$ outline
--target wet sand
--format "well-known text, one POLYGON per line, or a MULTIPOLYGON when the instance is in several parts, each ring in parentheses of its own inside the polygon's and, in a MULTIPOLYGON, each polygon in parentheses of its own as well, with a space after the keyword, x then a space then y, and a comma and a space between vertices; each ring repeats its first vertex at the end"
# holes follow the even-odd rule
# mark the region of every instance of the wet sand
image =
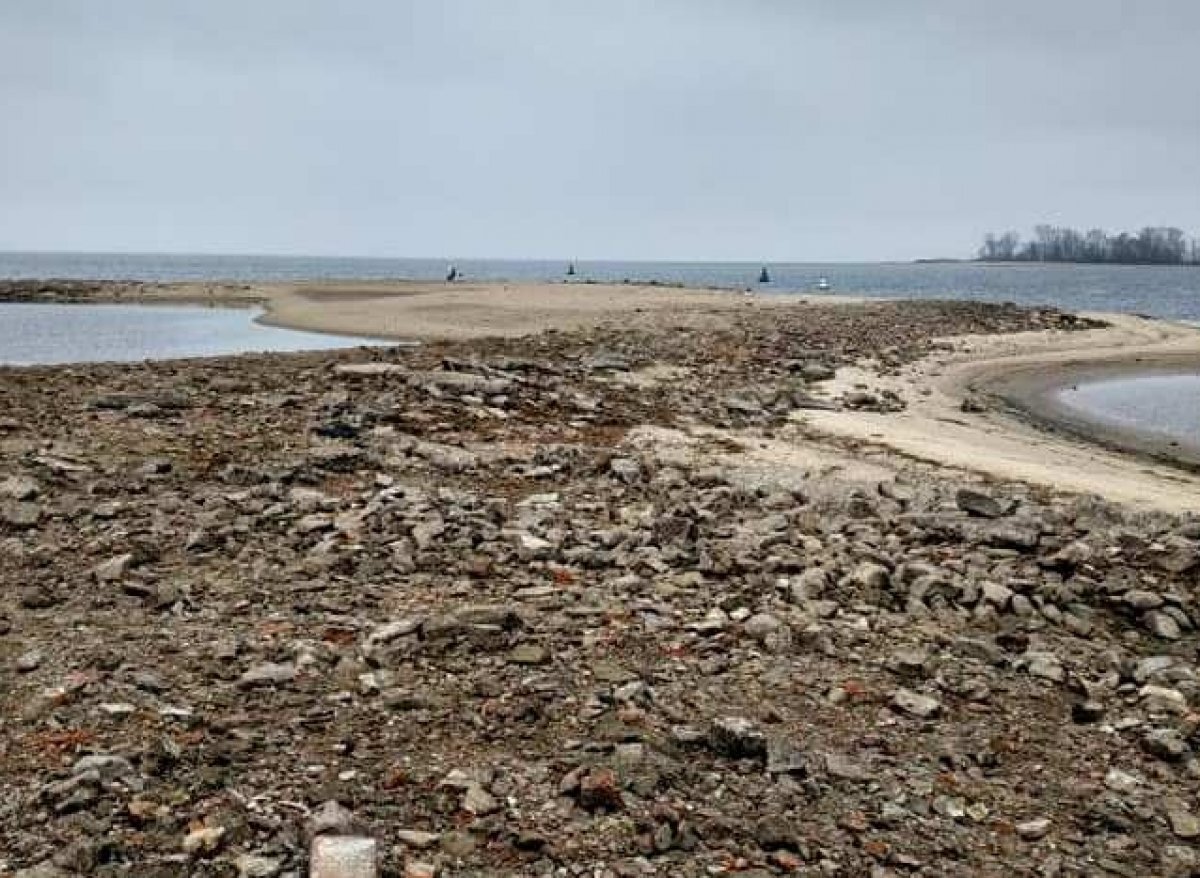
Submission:
POLYGON ((1119 451, 1126 452, 1200 472, 1200 441, 1190 441, 1150 429, 1142 429, 1092 415, 1066 403, 1061 392, 1074 386, 1100 381, 1177 374, 1200 367, 1200 354, 1167 355, 1138 357, 1068 366, 1051 372, 1035 367, 1015 369, 980 384, 996 398, 1011 406, 1015 414, 1026 418, 1041 429, 1057 432, 1119 451))
POLYGON ((881 378, 870 361, 841 371, 825 392, 830 398, 862 384, 891 389, 909 402, 906 411, 888 414, 850 411, 805 411, 796 418, 818 434, 869 441, 911 457, 1060 490, 1099 495, 1134 508, 1177 512, 1200 511, 1200 477, 1178 466, 1174 449, 1151 446, 1152 439, 1103 432, 1047 404, 1050 389, 1078 374, 1127 374, 1200 362, 1200 333, 1195 328, 1125 315, 1090 315, 1108 320, 1108 327, 1080 332, 1040 332, 952 339, 947 349, 881 378), (983 411, 963 411, 966 398, 981 399, 983 411), (1151 459, 1149 453, 1172 462, 1151 459))

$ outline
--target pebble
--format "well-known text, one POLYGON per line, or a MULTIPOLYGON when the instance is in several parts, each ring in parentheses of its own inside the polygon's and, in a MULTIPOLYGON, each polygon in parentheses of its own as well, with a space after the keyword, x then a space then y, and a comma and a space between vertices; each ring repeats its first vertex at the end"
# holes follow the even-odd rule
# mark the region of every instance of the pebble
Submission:
POLYGON ((939 714, 941 710, 941 703, 935 698, 917 693, 907 689, 900 689, 893 693, 892 704, 898 710, 911 716, 926 719, 931 718, 939 714))
POLYGON ((238 681, 238 685, 243 688, 253 688, 282 685, 293 681, 297 675, 297 669, 294 664, 286 663, 264 663, 250 667, 242 674, 238 681))
POLYGON ((1171 808, 1167 813, 1172 832, 1181 839, 1189 840, 1200 838, 1200 818, 1189 811, 1179 808, 1171 808))
POLYGON ((1035 841, 1044 838, 1048 833, 1051 827, 1051 821, 1046 818, 1039 818, 1017 824, 1016 829, 1020 838, 1027 841, 1035 841))

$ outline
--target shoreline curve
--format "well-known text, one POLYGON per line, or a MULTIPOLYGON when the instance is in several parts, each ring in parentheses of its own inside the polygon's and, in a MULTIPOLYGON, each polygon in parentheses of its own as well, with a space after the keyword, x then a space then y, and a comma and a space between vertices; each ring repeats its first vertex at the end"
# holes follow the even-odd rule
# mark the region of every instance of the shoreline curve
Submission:
POLYGON ((1016 481, 1074 493, 1096 494, 1135 509, 1200 513, 1200 466, 1195 471, 1110 440, 1107 446, 1081 430, 1073 431, 1052 416, 1036 420, 1020 406, 1021 375, 1064 376, 1077 369, 1102 368, 1134 373, 1152 363, 1200 363, 1200 331, 1191 326, 1121 314, 1084 314, 1106 322, 1106 327, 1070 333, 1042 332, 947 339, 950 349, 883 376, 871 361, 840 371, 824 392, 832 399, 862 384, 897 393, 909 403, 905 411, 889 414, 855 411, 803 411, 795 418, 817 435, 869 443, 906 456, 999 479, 1016 481), (1017 404, 996 389, 1008 381, 1017 404), (968 399, 982 404, 963 406, 968 399))

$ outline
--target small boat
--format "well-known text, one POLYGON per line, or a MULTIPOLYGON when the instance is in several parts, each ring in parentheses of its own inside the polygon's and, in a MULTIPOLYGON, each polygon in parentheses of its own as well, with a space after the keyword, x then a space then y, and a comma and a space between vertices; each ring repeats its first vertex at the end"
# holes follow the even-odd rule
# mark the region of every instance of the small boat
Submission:
POLYGON ((818 281, 815 288, 819 291, 828 291, 832 288, 827 278, 821 277, 818 281))
POLYGON ((767 268, 764 266, 761 271, 758 279, 758 283, 762 284, 766 284, 772 282, 767 268))

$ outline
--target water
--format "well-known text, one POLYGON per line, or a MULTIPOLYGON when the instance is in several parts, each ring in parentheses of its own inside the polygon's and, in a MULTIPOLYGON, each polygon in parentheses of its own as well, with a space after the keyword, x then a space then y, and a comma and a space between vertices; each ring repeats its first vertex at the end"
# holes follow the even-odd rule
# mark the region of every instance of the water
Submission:
POLYGON ((289 351, 351 347, 378 342, 264 326, 255 322, 257 310, 176 306, 81 305, 23 303, 0 303, 0 362, 9 365, 38 365, 106 361, 123 362, 208 356, 248 352, 289 351))
MULTIPOLYGON (((834 293, 872 296, 1006 301, 1026 305, 1052 305, 1071 311, 1120 311, 1200 324, 1200 267, 1036 265, 984 265, 972 263, 901 264, 768 264, 773 283, 758 286, 759 263, 626 262, 577 261, 577 279, 614 282, 632 280, 735 289, 752 288, 781 295, 814 289, 820 278, 828 278, 834 293)), ((359 345, 363 341, 264 327, 254 323, 250 311, 124 306, 0 305, 0 363, 47 363, 199 356, 254 351, 312 349, 359 345)), ((469 280, 553 281, 565 279, 567 261, 529 261, 138 254, 0 253, 0 278, 123 279, 153 281, 281 281, 311 279, 442 280, 451 261, 469 280)), ((1091 383, 1071 392, 1062 401, 1098 418, 1200 442, 1200 377, 1159 375, 1091 383)))
POLYGON ((1112 425, 1157 433, 1196 446, 1200 446, 1200 374, 1158 374, 1098 380, 1060 391, 1056 396, 1061 403, 1090 418, 1112 425))
MULTIPOLYGON (((892 263, 768 264, 773 282, 764 288, 756 285, 760 263, 630 262, 577 261, 578 280, 613 281, 636 280, 738 289, 748 287, 783 293, 813 290, 820 278, 827 277, 835 293, 875 296, 967 299, 1056 306, 1073 311, 1124 311, 1168 319, 1200 322, 1200 267, 1184 266, 983 265, 972 263, 930 264, 892 263)), ((567 261, 530 261, 136 254, 60 254, 0 253, 0 278, 65 278, 167 281, 194 280, 273 281, 308 279, 394 279, 441 280, 452 261, 469 280, 547 281, 564 279, 567 261)))

